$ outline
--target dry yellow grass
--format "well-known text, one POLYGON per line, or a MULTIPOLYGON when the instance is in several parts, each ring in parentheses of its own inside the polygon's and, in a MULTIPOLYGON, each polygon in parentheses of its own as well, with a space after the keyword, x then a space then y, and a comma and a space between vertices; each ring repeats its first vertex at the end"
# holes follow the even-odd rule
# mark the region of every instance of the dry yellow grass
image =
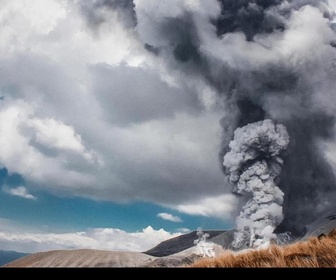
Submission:
POLYGON ((336 229, 328 235, 323 237, 313 237, 305 241, 301 241, 283 246, 271 245, 268 248, 249 250, 238 252, 228 250, 217 257, 213 258, 205 258, 197 261, 188 267, 209 268, 254 268, 269 267, 314 268, 336 267, 336 229))

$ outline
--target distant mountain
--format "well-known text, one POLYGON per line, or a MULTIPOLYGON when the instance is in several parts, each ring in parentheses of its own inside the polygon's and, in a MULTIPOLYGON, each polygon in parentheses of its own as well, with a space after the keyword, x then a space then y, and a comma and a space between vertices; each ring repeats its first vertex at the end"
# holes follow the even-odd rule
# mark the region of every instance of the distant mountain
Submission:
MULTIPOLYGON (((199 239, 198 231, 192 231, 192 232, 178 236, 162 242, 157 245, 151 249, 144 252, 145 254, 157 257, 162 257, 167 256, 178 253, 187 249, 191 247, 195 246, 195 241, 199 239)), ((225 230, 205 230, 201 233, 207 235, 206 241, 210 241, 215 237, 220 235, 226 232, 225 230)), ((218 242, 213 242, 216 243, 218 242)))
POLYGON ((28 255, 28 253, 23 253, 14 251, 10 251, 0 250, 0 266, 1 266, 7 263, 11 262, 20 258, 28 255))

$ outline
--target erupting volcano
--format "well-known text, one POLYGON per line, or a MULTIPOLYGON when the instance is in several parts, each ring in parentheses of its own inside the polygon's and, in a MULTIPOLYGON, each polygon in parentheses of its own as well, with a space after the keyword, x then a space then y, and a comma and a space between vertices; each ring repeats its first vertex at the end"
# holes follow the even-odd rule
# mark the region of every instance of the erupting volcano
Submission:
POLYGON ((326 156, 326 144, 334 139, 336 106, 334 84, 336 76, 336 34, 335 13, 330 7, 331 1, 294 0, 290 1, 278 0, 265 1, 257 0, 243 1, 221 0, 220 1, 174 2, 175 8, 166 13, 154 5, 147 5, 140 1, 134 1, 137 20, 135 28, 148 51, 152 52, 185 80, 203 87, 215 95, 217 106, 223 110, 223 117, 220 122, 223 129, 220 161, 223 171, 229 177, 228 184, 234 193, 245 194, 241 197, 246 203, 237 218, 235 246, 244 241, 249 246, 256 246, 269 241, 277 233, 289 232, 298 237, 304 226, 318 217, 320 213, 333 206, 336 196, 336 184, 335 175, 326 156))

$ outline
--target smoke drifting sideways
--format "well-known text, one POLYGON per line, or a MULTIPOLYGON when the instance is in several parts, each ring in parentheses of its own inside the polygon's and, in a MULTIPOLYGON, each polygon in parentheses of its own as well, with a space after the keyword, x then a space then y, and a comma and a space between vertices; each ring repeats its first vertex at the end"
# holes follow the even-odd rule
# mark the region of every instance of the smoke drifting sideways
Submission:
POLYGON ((268 244, 272 241, 276 240, 276 236, 273 232, 283 219, 282 206, 284 194, 277 185, 283 162, 283 160, 280 156, 282 151, 287 149, 289 142, 289 136, 285 127, 280 124, 275 125, 271 120, 267 119, 262 121, 256 122, 237 129, 234 133, 234 139, 230 142, 229 146, 231 150, 224 156, 224 165, 230 173, 230 181, 236 185, 235 192, 239 194, 248 195, 252 195, 237 218, 236 223, 236 231, 234 235, 234 239, 231 246, 235 249, 240 249, 246 247, 254 248, 268 244))
MULTIPOLYGON (((336 97, 335 93, 336 67, 336 16, 328 0, 194 0, 130 0, 126 6, 120 6, 120 2, 115 0, 96 0, 112 9, 116 4, 134 28, 134 32, 145 48, 173 78, 175 86, 194 85, 195 93, 203 100, 203 91, 213 93, 215 107, 223 112, 223 118, 219 120, 223 131, 218 163, 224 174, 223 185, 231 187, 233 192, 243 192, 251 196, 251 202, 245 206, 238 218, 240 230, 250 220, 259 221, 258 214, 274 233, 290 232, 295 236, 299 236, 304 227, 318 218, 320 214, 333 206, 336 199, 336 180, 333 168, 326 159, 323 148, 323 142, 333 142, 335 135, 336 97), (231 159, 234 152, 230 146, 240 143, 238 135, 244 132, 259 135, 261 149, 252 148, 255 158, 237 162, 231 159), (262 211, 276 213, 268 216, 263 212, 248 212, 253 208, 258 208, 259 204, 267 205, 262 211), (232 184, 225 181, 228 169, 232 184), (260 192, 257 188, 260 182, 264 187, 260 192), (269 120, 275 123, 273 128, 267 131, 266 127, 273 127, 269 120)), ((266 239, 267 232, 260 232, 258 225, 248 225, 249 230, 253 230, 251 244, 266 239)), ((250 156, 250 150, 246 150, 246 155, 250 156)))

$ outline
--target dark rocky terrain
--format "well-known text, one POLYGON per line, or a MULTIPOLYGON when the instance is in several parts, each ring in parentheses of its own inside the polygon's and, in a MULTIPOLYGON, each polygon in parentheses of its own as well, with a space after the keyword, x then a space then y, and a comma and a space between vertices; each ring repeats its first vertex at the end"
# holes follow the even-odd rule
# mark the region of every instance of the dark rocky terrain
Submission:
MULTIPOLYGON (((163 257, 178 253, 194 246, 195 246, 195 242, 198 238, 197 231, 192 231, 192 232, 175 237, 160 243, 156 246, 144 252, 145 254, 158 257, 163 257)), ((206 239, 209 241, 213 241, 213 239, 228 231, 222 230, 206 230, 202 232, 210 236, 206 239)), ((219 242, 213 242, 219 244, 224 244, 219 242)))

